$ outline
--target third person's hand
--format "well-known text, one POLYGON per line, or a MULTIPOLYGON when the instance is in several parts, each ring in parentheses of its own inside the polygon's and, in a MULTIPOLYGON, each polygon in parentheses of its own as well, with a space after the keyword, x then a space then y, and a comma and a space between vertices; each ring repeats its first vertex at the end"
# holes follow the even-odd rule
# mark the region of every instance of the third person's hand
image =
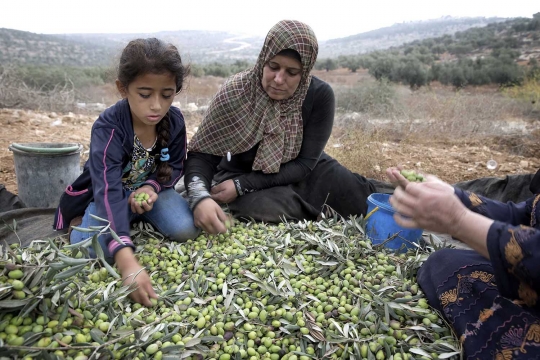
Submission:
POLYGON ((389 179, 390 183, 396 187, 400 186, 404 188, 406 187, 406 185, 410 182, 399 172, 402 170, 401 166, 396 166, 398 167, 393 167, 387 168, 386 173, 388 179, 389 179))
POLYGON ((402 226, 410 228, 422 228, 428 230, 442 233, 453 234, 458 230, 454 228, 459 224, 461 219, 468 210, 454 193, 453 187, 433 176, 428 176, 425 182, 419 183, 411 182, 404 188, 399 186, 390 198, 390 203, 397 213, 394 217, 397 223, 402 226))

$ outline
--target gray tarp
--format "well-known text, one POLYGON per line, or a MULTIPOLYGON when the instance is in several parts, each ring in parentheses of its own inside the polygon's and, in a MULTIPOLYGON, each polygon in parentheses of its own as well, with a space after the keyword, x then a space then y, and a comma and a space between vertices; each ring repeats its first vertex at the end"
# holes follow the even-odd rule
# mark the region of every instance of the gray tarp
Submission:
POLYGON ((503 202, 513 201, 514 202, 521 202, 533 196, 532 192, 529 190, 529 186, 535 174, 526 174, 524 175, 509 175, 502 179, 496 178, 483 178, 455 184, 456 187, 496 200, 503 202))

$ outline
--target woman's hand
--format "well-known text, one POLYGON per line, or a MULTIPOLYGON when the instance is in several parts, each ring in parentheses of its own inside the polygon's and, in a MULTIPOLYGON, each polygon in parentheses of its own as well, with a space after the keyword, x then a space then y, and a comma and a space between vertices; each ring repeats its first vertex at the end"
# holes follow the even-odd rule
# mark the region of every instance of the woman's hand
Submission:
POLYGON ((487 235, 492 224, 493 220, 467 209, 455 194, 454 188, 450 185, 433 176, 428 176, 425 182, 419 183, 411 182, 404 188, 398 187, 390 198, 390 203, 398 213, 394 215, 396 222, 403 227, 414 228, 421 228, 431 231, 448 234, 466 244, 489 260, 489 253, 487 247, 487 235))
MULTIPOLYGON (((414 228, 421 228, 432 231, 451 234, 452 235, 456 234, 461 220, 469 210, 463 205, 457 196, 455 196, 453 187, 433 176, 427 176, 426 181, 421 183, 408 182, 405 186, 398 186, 390 199, 390 203, 398 213, 394 216, 397 223, 403 227, 414 228)), ((403 183, 400 179, 400 184, 403 183)))
MULTIPOLYGON (((410 181, 406 177, 401 174, 402 169, 400 165, 399 167, 391 167, 386 170, 386 175, 389 180, 395 187, 399 187, 406 188, 410 181)), ((431 175, 426 175, 423 182, 429 182, 434 183, 436 182, 441 184, 441 186, 445 186, 448 190, 450 192, 454 193, 453 187, 450 185, 444 182, 435 176, 431 175)))
POLYGON ((227 180, 223 182, 213 187, 212 187, 211 191, 212 199, 218 203, 229 203, 233 201, 237 198, 237 193, 235 185, 233 180, 227 180))
POLYGON ((129 204, 133 213, 142 214, 151 210, 152 210, 154 204, 158 198, 158 194, 154 191, 153 187, 148 185, 144 185, 135 191, 130 194, 128 201, 129 204), (144 193, 148 194, 149 198, 143 201, 139 204, 135 199, 135 195, 140 193, 144 193))
POLYGON ((223 211, 219 205, 211 198, 207 198, 200 201, 196 206, 193 212, 194 220, 194 225, 202 229, 209 234, 227 233, 227 228, 225 224, 230 219, 223 211))
POLYGON ((120 272, 124 285, 130 285, 137 288, 129 295, 133 301, 134 301, 148 307, 152 306, 150 299, 151 298, 157 299, 158 297, 153 288, 149 277, 147 273, 144 269, 138 262, 135 257, 131 248, 126 247, 119 250, 115 255, 115 261, 120 272))

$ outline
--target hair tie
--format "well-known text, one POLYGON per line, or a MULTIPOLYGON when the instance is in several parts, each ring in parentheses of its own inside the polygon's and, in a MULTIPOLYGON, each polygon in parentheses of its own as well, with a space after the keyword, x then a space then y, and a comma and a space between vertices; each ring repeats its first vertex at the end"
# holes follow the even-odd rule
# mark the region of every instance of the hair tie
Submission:
POLYGON ((168 148, 163 148, 161 151, 161 155, 160 160, 163 162, 168 161, 170 159, 170 155, 168 153, 168 148))

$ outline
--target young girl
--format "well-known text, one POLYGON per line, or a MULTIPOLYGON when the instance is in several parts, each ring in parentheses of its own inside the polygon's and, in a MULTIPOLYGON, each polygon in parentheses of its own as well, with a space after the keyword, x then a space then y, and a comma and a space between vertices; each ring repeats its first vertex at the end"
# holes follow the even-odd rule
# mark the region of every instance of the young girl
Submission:
MULTIPOLYGON (((111 229, 120 237, 122 246, 108 234, 99 236, 99 241, 107 260, 116 263, 124 281, 136 282, 139 288, 131 294, 132 300, 151 307, 150 298, 157 298, 148 275, 134 257, 134 246, 130 238, 130 222, 142 220, 149 222, 159 231, 172 240, 183 241, 197 237, 199 230, 194 226, 192 214, 186 201, 174 191, 174 186, 183 174, 186 155, 186 130, 183 117, 179 109, 171 106, 175 95, 181 91, 187 71, 176 48, 156 38, 131 40, 122 53, 118 70, 116 85, 123 99, 103 112, 92 127, 89 158, 80 177, 63 193, 55 218, 54 228, 58 230, 77 225, 85 228, 107 225, 89 215, 93 214, 109 221, 111 229), (140 202, 134 197, 142 192, 147 200, 140 202)), ((70 234, 70 243, 78 243, 93 235, 73 230, 70 234)))

